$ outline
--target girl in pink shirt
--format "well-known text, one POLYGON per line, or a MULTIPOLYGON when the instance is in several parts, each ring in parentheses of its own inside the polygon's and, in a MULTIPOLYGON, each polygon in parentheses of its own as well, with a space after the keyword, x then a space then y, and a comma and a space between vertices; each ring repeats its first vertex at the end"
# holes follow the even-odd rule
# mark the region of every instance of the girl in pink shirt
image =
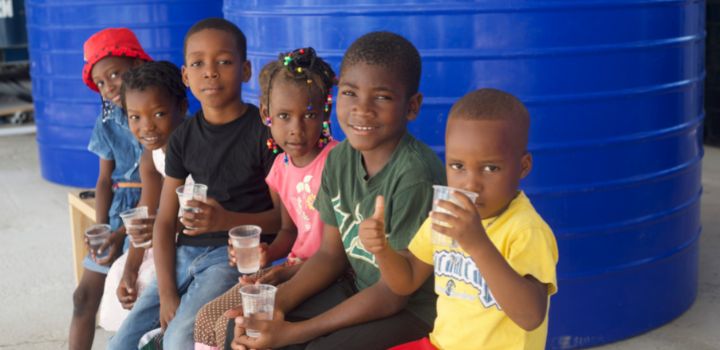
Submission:
MULTIPOLYGON (((297 270, 300 263, 314 254, 319 248, 323 230, 323 224, 313 204, 320 185, 325 161, 330 151, 338 142, 331 139, 329 121, 332 103, 331 90, 335 80, 335 74, 330 66, 316 54, 313 48, 301 48, 279 56, 278 60, 269 63, 263 67, 259 79, 261 88, 260 111, 262 122, 271 128, 272 138, 267 141, 267 146, 276 153, 285 150, 283 154, 277 157, 266 179, 275 205, 281 209, 281 228, 271 245, 262 245, 261 264, 266 265, 271 262, 287 256, 286 263, 266 269, 260 274, 242 277, 240 283, 205 306, 197 313, 194 334, 197 349, 217 349, 224 344, 228 319, 222 315, 227 310, 241 304, 239 289, 242 285, 258 282, 277 285, 289 279, 297 270)), ((235 265, 232 248, 230 264, 235 265)))

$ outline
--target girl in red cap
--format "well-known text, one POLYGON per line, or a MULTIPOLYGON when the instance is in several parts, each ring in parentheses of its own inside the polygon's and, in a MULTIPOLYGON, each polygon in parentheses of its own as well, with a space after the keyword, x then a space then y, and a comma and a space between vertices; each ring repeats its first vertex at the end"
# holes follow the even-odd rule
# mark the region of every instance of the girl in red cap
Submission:
POLYGON ((100 169, 96 187, 96 223, 101 224, 109 224, 112 231, 110 238, 100 247, 97 255, 87 256, 83 263, 84 269, 80 282, 73 295, 74 307, 69 336, 69 349, 90 349, 94 336, 96 315, 103 292, 103 286, 109 266, 123 251, 126 240, 125 230, 118 214, 126 209, 133 208, 139 200, 140 194, 139 162, 143 147, 131 134, 125 114, 120 105, 120 97, 121 75, 131 68, 151 60, 142 48, 134 34, 126 28, 108 28, 100 31, 91 36, 84 44, 84 65, 82 75, 83 80, 90 89, 101 94, 102 112, 97 120, 89 142, 88 149, 100 157, 100 169))

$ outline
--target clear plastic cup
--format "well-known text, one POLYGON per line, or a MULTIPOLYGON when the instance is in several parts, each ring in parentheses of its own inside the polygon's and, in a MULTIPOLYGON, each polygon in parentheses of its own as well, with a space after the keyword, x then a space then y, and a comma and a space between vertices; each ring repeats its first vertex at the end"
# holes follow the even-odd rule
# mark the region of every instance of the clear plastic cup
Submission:
POLYGON ((242 274, 249 274, 256 273, 260 267, 260 235, 262 230, 259 226, 253 225, 240 225, 229 230, 229 236, 234 250, 238 271, 242 274))
POLYGON ((86 229, 84 234, 88 241, 89 247, 92 252, 96 257, 101 257, 107 253, 107 249, 102 256, 98 254, 98 250, 106 241, 110 237, 111 233, 111 229, 110 225, 104 224, 98 224, 90 226, 86 229))
POLYGON ((141 206, 124 211, 119 214, 126 229, 126 233, 130 236, 130 240, 133 247, 140 248, 144 248, 148 247, 152 244, 152 240, 143 241, 136 238, 136 236, 146 230, 146 224, 138 220, 149 218, 148 217, 148 206, 141 206))
MULTIPOLYGON (((240 290, 244 317, 248 317, 252 316, 256 319, 265 320, 272 320, 273 318, 275 299, 277 288, 274 286, 266 284, 255 284, 243 286, 240 290)), ((259 337, 261 332, 247 328, 245 331, 248 337, 259 337)))
MULTIPOLYGON (((446 186, 438 185, 433 185, 434 192, 432 210, 436 212, 451 214, 448 211, 438 206, 439 200, 446 200, 461 206, 463 206, 456 197, 452 195, 455 192, 460 192, 464 194, 474 203, 478 196, 478 194, 473 192, 463 190, 446 186)), ((450 237, 441 233, 432 230, 431 235, 432 243, 435 245, 449 247, 457 247, 456 242, 450 237)), ((433 220, 433 223, 442 226, 451 227, 448 223, 437 220, 433 220)))
MULTIPOLYGON (((187 184, 180 186, 176 189, 180 206, 180 212, 178 215, 180 218, 182 212, 191 211, 195 213, 199 212, 199 208, 188 207, 187 202, 191 200, 195 200, 203 202, 207 201, 207 186, 203 184, 187 184)), ((189 229, 194 229, 191 227, 185 227, 189 229)))

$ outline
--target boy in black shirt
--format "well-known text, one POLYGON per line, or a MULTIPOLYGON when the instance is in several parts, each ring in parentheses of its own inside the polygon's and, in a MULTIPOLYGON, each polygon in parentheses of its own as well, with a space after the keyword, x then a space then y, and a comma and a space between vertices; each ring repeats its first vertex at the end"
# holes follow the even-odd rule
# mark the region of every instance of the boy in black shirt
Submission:
POLYGON ((251 67, 246 58, 245 36, 234 24, 222 19, 212 18, 198 22, 187 33, 185 41, 185 64, 183 68, 183 79, 201 103, 202 111, 176 129, 169 142, 166 159, 166 176, 163 186, 153 241, 158 282, 151 284, 138 300, 130 314, 109 345, 109 349, 128 349, 137 347, 138 341, 144 333, 160 325, 164 330, 164 349, 184 349, 193 347, 193 327, 196 313, 203 305, 236 284, 238 272, 227 264, 227 229, 240 224, 258 224, 265 231, 275 232, 279 223, 279 213, 275 210, 264 179, 274 160, 274 154, 263 146, 270 133, 261 123, 257 107, 243 102, 241 98, 241 85, 251 77, 251 67), (176 218, 179 207, 175 189, 184 184, 187 175, 192 175, 194 182, 208 185, 208 202, 189 201, 188 206, 201 209, 198 213, 184 213, 181 221, 185 227, 175 242, 176 218))

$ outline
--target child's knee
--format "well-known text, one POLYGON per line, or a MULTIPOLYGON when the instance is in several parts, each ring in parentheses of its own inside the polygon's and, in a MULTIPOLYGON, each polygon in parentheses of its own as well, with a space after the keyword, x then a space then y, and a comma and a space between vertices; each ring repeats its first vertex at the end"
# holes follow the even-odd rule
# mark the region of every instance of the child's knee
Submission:
POLYGON ((95 313, 99 306, 100 300, 102 296, 102 289, 96 290, 91 286, 80 284, 76 289, 73 294, 73 311, 74 315, 81 315, 90 312, 95 313))

